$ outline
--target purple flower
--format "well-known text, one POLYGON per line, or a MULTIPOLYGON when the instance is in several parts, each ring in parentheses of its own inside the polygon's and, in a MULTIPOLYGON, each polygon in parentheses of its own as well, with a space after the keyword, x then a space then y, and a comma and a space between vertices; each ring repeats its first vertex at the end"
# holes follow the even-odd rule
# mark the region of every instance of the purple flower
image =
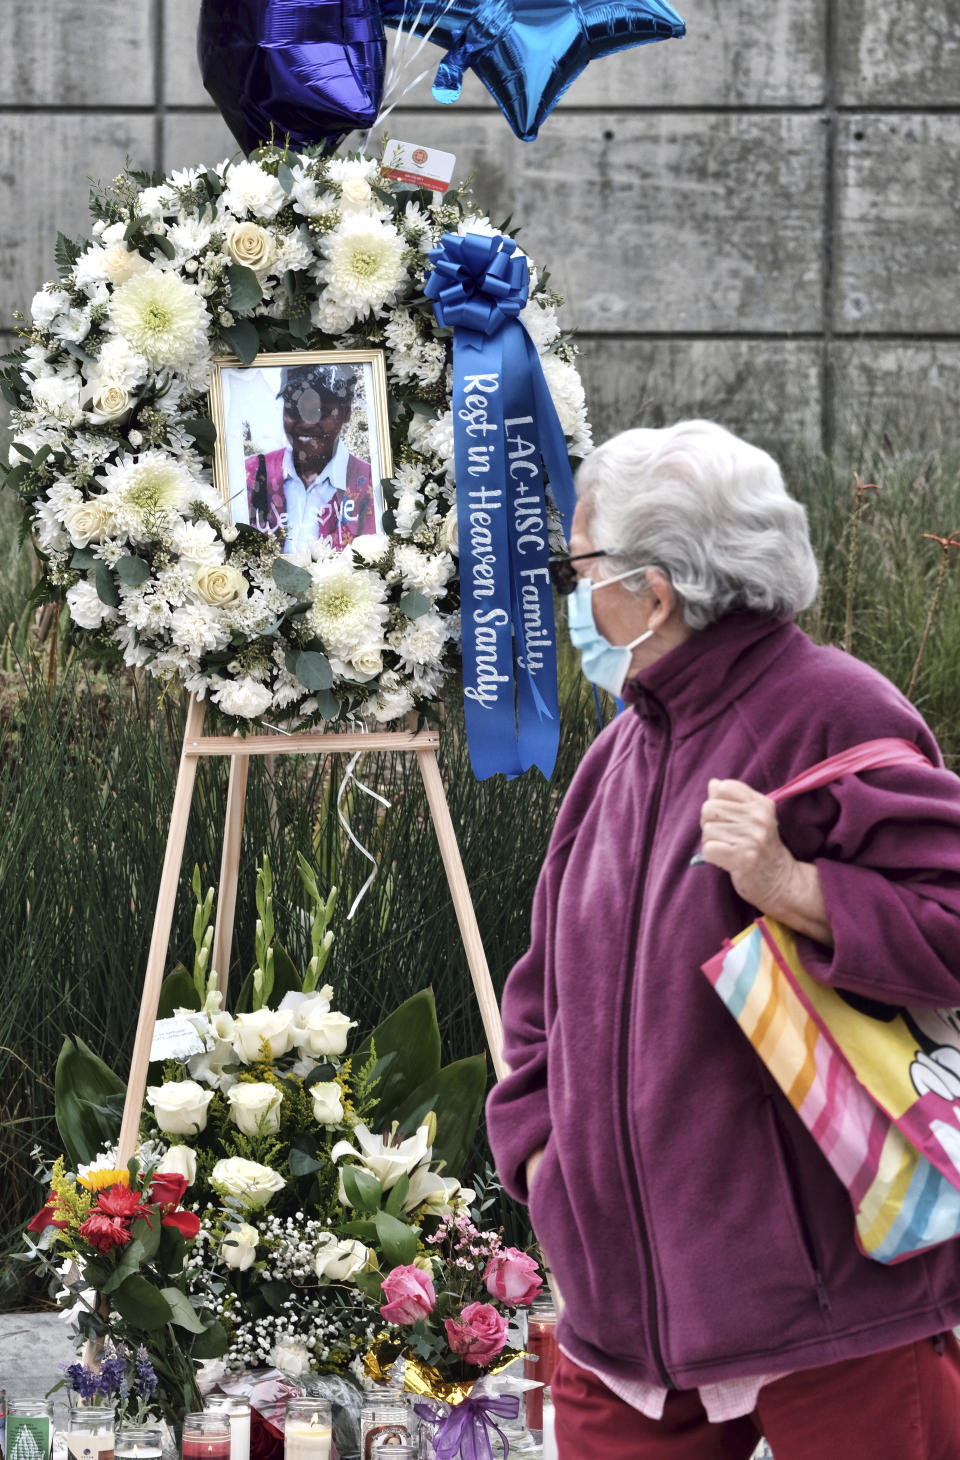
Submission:
POLYGON ((126 1388, 125 1367, 123 1356, 112 1354, 103 1358, 100 1368, 99 1385, 99 1391, 104 1397, 114 1394, 119 1394, 121 1398, 126 1398, 126 1388))
POLYGON ((147 1399, 151 1397, 158 1387, 158 1381, 145 1347, 141 1345, 137 1350, 135 1370, 134 1391, 137 1396, 142 1399, 147 1399))
POLYGON ((94 1398, 100 1391, 100 1383, 98 1373, 77 1362, 65 1367, 64 1372, 71 1386, 80 1398, 87 1400, 94 1398))

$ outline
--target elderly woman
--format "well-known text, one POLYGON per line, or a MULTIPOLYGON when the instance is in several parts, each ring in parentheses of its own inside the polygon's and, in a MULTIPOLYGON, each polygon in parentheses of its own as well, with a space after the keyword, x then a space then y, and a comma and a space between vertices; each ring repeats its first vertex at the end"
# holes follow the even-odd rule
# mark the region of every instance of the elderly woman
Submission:
POLYGON ((960 1005, 960 789, 918 712, 879 674, 839 650, 815 646, 792 621, 814 598, 818 580, 803 509, 788 496, 774 460, 715 425, 697 420, 662 430, 630 430, 603 445, 581 466, 568 572, 578 574, 569 623, 587 675, 628 702, 587 753, 562 806, 534 900, 531 947, 509 975, 503 1005, 509 1073, 488 1101, 489 1136, 506 1189, 525 1202, 565 1301, 553 1387, 561 1460, 645 1460, 649 1457, 746 1460, 764 1434, 779 1460, 953 1460, 960 1455, 960 1351, 950 1329, 960 1323, 960 1244, 952 1242, 887 1268, 858 1253, 848 1194, 700 970, 721 944, 763 911, 796 930, 804 964, 817 980, 894 1004, 960 1005), (916 742, 936 767, 900 766, 849 776, 777 807, 764 795, 838 750, 887 735, 916 742))

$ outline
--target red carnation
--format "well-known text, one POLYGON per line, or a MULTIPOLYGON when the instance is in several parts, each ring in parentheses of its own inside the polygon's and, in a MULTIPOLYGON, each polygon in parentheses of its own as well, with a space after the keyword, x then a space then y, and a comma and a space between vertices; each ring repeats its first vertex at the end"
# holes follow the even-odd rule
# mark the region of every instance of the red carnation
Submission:
POLYGON ((180 1231, 185 1240, 194 1240, 200 1228, 200 1221, 195 1213, 181 1209, 170 1212, 162 1218, 161 1226, 175 1227, 180 1231))
POLYGON ((142 1209, 142 1197, 140 1193, 120 1184, 116 1184, 99 1192, 95 1210, 110 1216, 129 1220, 138 1215, 148 1215, 142 1209))
POLYGON ((163 1172, 153 1175, 150 1192, 150 1201, 158 1204, 165 1208, 174 1208, 178 1206, 187 1190, 188 1182, 185 1176, 176 1172, 163 1172))
POLYGON ((92 1247, 105 1254, 115 1246, 123 1246, 131 1241, 131 1233, 121 1218, 106 1215, 94 1210, 79 1229, 79 1233, 92 1247))

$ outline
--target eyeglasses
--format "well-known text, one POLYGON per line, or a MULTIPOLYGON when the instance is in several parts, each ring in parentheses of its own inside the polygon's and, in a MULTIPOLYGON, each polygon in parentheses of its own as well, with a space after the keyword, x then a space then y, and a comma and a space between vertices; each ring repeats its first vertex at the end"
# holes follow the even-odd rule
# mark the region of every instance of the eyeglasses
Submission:
POLYGON ((578 580, 578 574, 573 564, 579 561, 596 558, 608 555, 605 549, 573 556, 551 558, 548 565, 551 580, 558 593, 563 596, 571 595, 575 590, 578 580))

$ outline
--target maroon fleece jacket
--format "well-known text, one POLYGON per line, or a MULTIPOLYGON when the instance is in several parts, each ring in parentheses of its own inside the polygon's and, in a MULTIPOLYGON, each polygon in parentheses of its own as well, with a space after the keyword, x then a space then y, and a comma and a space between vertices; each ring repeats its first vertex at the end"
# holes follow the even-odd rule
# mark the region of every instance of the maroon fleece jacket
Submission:
POLYGON ((528 1200, 523 1164, 534 1149, 547 1148, 528 1197, 532 1221, 566 1301, 559 1339, 577 1360, 627 1378, 687 1388, 735 1376, 810 1367, 899 1345, 960 1323, 960 1241, 885 1268, 858 1253, 847 1192, 700 970, 706 960, 755 916, 721 868, 688 865, 699 844, 699 815, 710 777, 737 778, 766 794, 825 757, 868 739, 889 736, 913 740, 936 765, 896 767, 850 776, 779 806, 780 834, 795 857, 817 863, 835 947, 799 940, 807 968, 819 980, 885 1001, 939 1006, 960 1004, 960 780, 944 769, 935 742, 917 711, 881 676, 849 655, 815 645, 792 623, 748 613, 731 615, 693 636, 640 673, 625 691, 630 705, 598 738, 583 760, 561 808, 534 899, 531 947, 511 972, 502 1000, 509 1074, 487 1101, 488 1132, 502 1181, 513 1195, 528 1200))

